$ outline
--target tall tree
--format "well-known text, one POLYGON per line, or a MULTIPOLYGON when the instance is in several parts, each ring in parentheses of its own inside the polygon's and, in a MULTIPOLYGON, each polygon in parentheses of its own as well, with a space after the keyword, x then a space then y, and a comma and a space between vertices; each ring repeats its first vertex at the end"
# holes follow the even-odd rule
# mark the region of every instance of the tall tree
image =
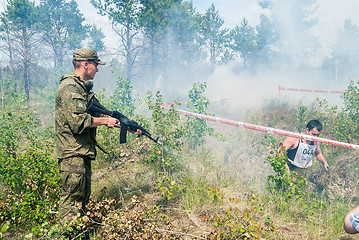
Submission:
POLYGON ((31 79, 30 74, 33 61, 36 54, 36 47, 39 42, 39 38, 37 36, 38 31, 36 27, 38 16, 38 10, 34 3, 28 0, 8 0, 5 11, 1 13, 1 28, 7 37, 13 41, 8 43, 8 52, 11 59, 18 57, 21 63, 22 67, 25 94, 26 94, 28 101, 30 98, 30 93, 31 79))
POLYGON ((338 33, 338 38, 332 47, 331 57, 328 58, 323 65, 332 73, 331 79, 335 79, 335 83, 340 83, 347 80, 352 79, 356 79, 359 73, 359 71, 356 66, 359 64, 359 48, 358 44, 359 40, 359 26, 354 24, 350 19, 346 19, 343 28, 340 29, 338 33))
POLYGON ((174 5, 182 2, 182 0, 141 0, 142 8, 139 15, 139 20, 140 26, 144 28, 145 36, 147 40, 149 51, 150 65, 153 67, 161 63, 165 62, 168 56, 168 45, 163 42, 168 33, 172 10, 174 5))
POLYGON ((89 32, 89 45, 88 43, 89 48, 95 49, 98 51, 104 51, 105 49, 104 43, 103 40, 105 36, 101 29, 99 28, 95 25, 94 25, 90 27, 89 32))
POLYGON ((278 57, 277 61, 285 60, 281 63, 292 66, 310 65, 313 63, 320 45, 318 40, 315 36, 311 34, 311 30, 319 20, 314 16, 318 8, 318 0, 294 0, 290 1, 284 0, 264 0, 260 2, 260 6, 269 10, 274 28, 277 36, 278 57))
MULTIPOLYGON (((13 79, 15 76, 15 58, 16 54, 15 52, 14 35, 12 34, 10 26, 7 21, 9 21, 3 16, 1 16, 0 34, 1 44, 0 51, 4 53, 7 57, 9 62, 9 66, 13 79)), ((15 89, 14 89, 16 92, 16 85, 15 83, 15 89)))
POLYGON ((244 65, 248 64, 247 63, 254 54, 257 51, 258 47, 256 40, 256 34, 254 29, 252 26, 248 25, 248 22, 244 17, 240 27, 237 25, 231 32, 231 37, 232 41, 230 47, 235 51, 239 52, 240 55, 243 60, 244 65))
POLYGON ((256 38, 257 47, 258 49, 254 56, 255 60, 257 63, 268 64, 274 56, 276 52, 274 49, 277 49, 277 34, 274 26, 272 22, 266 15, 262 14, 260 16, 260 23, 256 27, 257 34, 256 38))
POLYGON ((196 13, 194 8, 192 2, 181 2, 173 5, 170 14, 169 29, 168 34, 166 38, 169 45, 169 56, 174 60, 176 64, 190 64, 198 61, 200 57, 200 41, 198 32, 200 31, 200 14, 196 13))
POLYGON ((210 54, 210 61, 212 65, 216 64, 219 59, 224 51, 224 49, 228 41, 228 37, 229 29, 223 27, 224 21, 220 16, 213 3, 212 3, 211 7, 207 9, 205 15, 204 13, 201 29, 202 27, 203 41, 207 44, 210 54))
POLYGON ((41 30, 45 41, 51 49, 55 67, 62 67, 64 62, 64 56, 67 56, 68 52, 79 48, 82 40, 86 39, 87 35, 87 27, 84 23, 84 19, 83 14, 79 12, 78 4, 73 0, 67 2, 64 0, 41 0, 40 7, 40 22, 39 27, 41 30))
POLYGON ((127 80, 131 81, 133 74, 133 69, 138 55, 143 45, 139 39, 138 36, 140 33, 138 25, 138 14, 140 6, 140 2, 137 0, 90 0, 94 7, 98 9, 100 14, 109 18, 112 22, 112 27, 115 32, 121 39, 122 46, 119 50, 121 55, 124 57, 125 61, 124 71, 126 75, 127 80))

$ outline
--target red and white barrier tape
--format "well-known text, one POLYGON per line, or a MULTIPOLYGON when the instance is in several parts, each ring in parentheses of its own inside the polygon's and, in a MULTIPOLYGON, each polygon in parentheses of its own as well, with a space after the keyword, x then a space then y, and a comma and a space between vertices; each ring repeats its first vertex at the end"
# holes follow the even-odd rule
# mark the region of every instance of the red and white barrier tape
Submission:
POLYGON ((171 103, 166 103, 158 104, 163 107, 166 106, 176 105, 180 105, 184 104, 184 105, 188 103, 186 102, 169 102, 171 103))
POLYGON ((289 88, 283 87, 279 85, 278 90, 279 88, 279 91, 283 90, 290 91, 295 91, 308 92, 325 93, 332 93, 343 94, 344 92, 345 91, 331 90, 325 90, 309 89, 303 89, 293 88, 289 88))
MULTIPOLYGON (((234 126, 238 127, 242 127, 244 128, 267 133, 272 134, 303 139, 322 143, 334 145, 342 147, 345 147, 353 149, 359 149, 359 145, 356 145, 337 141, 303 134, 277 129, 251 124, 246 123, 232 120, 225 119, 217 117, 209 116, 178 109, 174 109, 181 114, 192 117, 194 117, 206 120, 234 126)), ((159 105, 168 110, 171 105, 176 103, 164 103, 159 105)))

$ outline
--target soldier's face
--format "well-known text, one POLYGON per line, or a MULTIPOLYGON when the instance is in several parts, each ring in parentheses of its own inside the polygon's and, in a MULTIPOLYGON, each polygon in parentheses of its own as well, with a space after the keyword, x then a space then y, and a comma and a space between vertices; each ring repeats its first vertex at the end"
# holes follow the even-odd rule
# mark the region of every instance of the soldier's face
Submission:
POLYGON ((94 79, 95 76, 98 71, 98 67, 97 69, 98 64, 92 61, 88 61, 90 62, 85 62, 85 65, 84 66, 86 71, 85 72, 85 78, 87 78, 83 80, 90 80, 94 79))

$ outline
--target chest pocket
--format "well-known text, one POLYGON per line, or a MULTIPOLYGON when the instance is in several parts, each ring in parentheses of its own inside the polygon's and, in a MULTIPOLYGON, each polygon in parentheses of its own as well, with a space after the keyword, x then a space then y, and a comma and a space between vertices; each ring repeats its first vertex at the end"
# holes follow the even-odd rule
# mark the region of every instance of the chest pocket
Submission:
POLYGON ((76 93, 72 93, 72 95, 73 101, 75 106, 74 113, 79 114, 86 113, 87 111, 87 101, 86 96, 81 95, 81 94, 76 93))

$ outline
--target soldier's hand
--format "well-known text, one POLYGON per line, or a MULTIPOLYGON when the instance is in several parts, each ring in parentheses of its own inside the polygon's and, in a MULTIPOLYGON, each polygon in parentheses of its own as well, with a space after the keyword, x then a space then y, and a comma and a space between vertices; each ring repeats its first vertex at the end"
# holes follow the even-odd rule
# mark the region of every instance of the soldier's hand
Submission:
POLYGON ((107 117, 106 119, 106 123, 105 125, 110 128, 112 128, 116 126, 118 125, 116 124, 120 121, 118 119, 111 117, 107 117))
POLYGON ((138 137, 142 135, 142 131, 139 129, 138 128, 136 132, 131 130, 132 129, 127 129, 132 133, 138 135, 138 137))

